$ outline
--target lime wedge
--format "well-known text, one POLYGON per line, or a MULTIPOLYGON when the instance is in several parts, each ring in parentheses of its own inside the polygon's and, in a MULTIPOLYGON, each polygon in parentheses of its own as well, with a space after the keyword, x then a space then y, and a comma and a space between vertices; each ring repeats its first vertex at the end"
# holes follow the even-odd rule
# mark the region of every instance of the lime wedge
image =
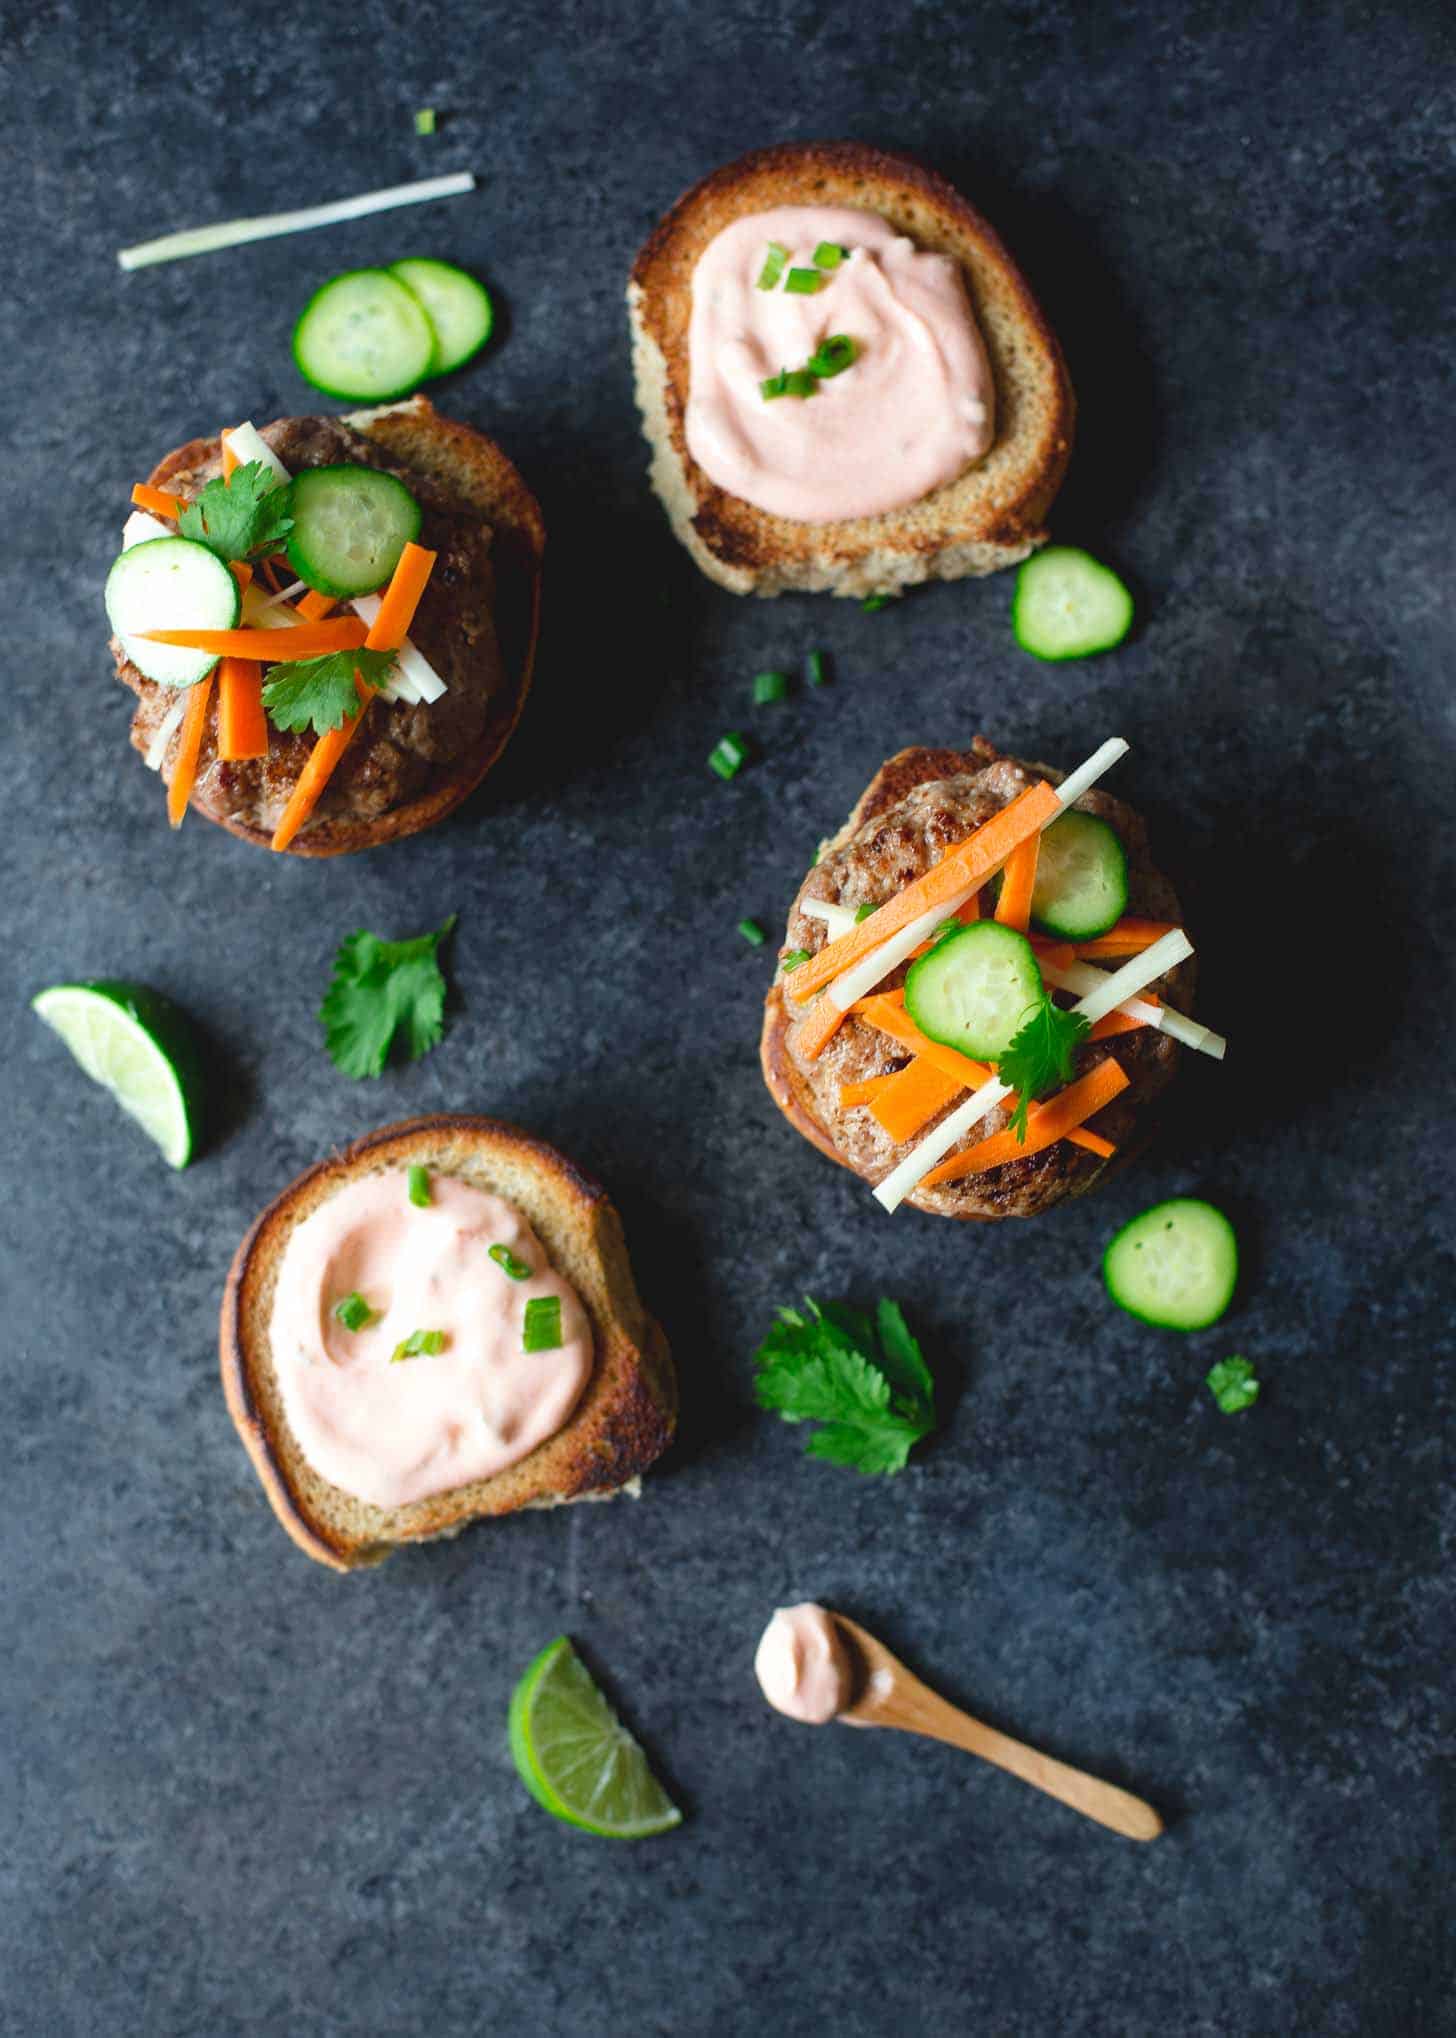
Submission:
POLYGON ((682 1815, 652 1775, 641 1747, 618 1720, 564 1635, 547 1645, 528 1667, 513 1692, 509 1716, 510 1746, 518 1771, 531 1793, 553 1816, 600 1836, 632 1840, 660 1833, 680 1824, 682 1815))
POLYGON ((156 1143, 171 1166, 180 1170, 191 1160, 200 1125, 203 1089, 201 1062, 188 1020, 167 999, 146 987, 121 980, 100 980, 50 987, 33 998, 32 1010, 58 1033, 85 1073, 108 1090, 156 1143))

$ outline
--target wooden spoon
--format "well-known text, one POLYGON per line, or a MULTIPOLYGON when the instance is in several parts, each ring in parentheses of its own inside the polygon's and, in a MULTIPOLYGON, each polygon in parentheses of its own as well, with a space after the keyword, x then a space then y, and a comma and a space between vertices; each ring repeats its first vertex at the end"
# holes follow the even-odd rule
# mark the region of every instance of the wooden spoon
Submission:
POLYGON ((915 1678, 875 1637, 837 1612, 832 1616, 845 1642, 853 1678, 851 1703, 837 1718, 855 1726, 895 1728, 940 1740, 983 1758, 1131 1840, 1150 1841, 1164 1831, 1161 1819, 1151 1806, 1123 1790, 1052 1759, 982 1723, 948 1703, 915 1678))

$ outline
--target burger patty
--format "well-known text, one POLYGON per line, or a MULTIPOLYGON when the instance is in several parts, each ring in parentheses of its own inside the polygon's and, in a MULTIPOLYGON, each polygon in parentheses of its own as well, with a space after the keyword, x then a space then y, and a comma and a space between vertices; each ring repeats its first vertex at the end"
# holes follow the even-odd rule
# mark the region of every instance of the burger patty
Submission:
MULTIPOLYGON (((926 871, 1039 777, 1057 784, 1063 773, 1000 755, 980 736, 967 752, 923 749, 903 752, 881 771, 843 832, 824 847, 790 911, 785 947, 817 953, 829 939, 824 923, 802 912, 805 900, 823 900, 851 907, 882 903, 926 871)), ((965 1098, 958 1098, 905 1144, 893 1143, 866 1107, 841 1108, 840 1086, 902 1068, 912 1058, 902 1046, 851 1015, 815 1061, 801 1055, 789 1030, 786 1052, 818 1122, 843 1162, 876 1184, 965 1098)), ((1036 1155, 914 1193, 916 1207, 956 1217, 1030 1216, 1091 1187, 1110 1163, 1062 1139, 1036 1155)), ((1092 1120, 1094 1128, 1121 1149, 1133 1140, 1141 1114, 1166 1087, 1176 1069, 1179 1046, 1158 1030, 1143 1029, 1078 1051, 1078 1074, 1110 1055, 1122 1065, 1130 1086, 1092 1120)), ((1076 803, 1114 826, 1127 852, 1130 915, 1176 921, 1180 911, 1174 889, 1149 860, 1145 824, 1127 804, 1095 788, 1076 803)), ((1150 987, 1156 995, 1184 1011, 1190 1008, 1194 971, 1186 962, 1150 987)), ((1010 1122, 1005 1105, 996 1107, 951 1152, 961 1152, 1010 1122)), ((908 966, 901 966, 880 988, 902 985, 908 966)), ((783 980, 784 1002, 792 1019, 791 976, 783 980)))
MULTIPOLYGON (((409 488, 422 509, 419 542, 439 554, 409 631, 412 639, 449 689, 432 705, 377 700, 331 777, 309 824, 331 820, 370 821, 429 793, 478 747, 508 688, 493 619, 492 529, 477 514, 461 509, 432 478, 390 460, 374 442, 336 418, 280 419, 261 434, 291 473, 325 465, 357 463, 393 474, 409 488)), ((214 725, 208 721, 191 803, 216 821, 241 823, 269 833, 275 828, 315 741, 312 734, 269 729, 269 750, 264 758, 225 762, 218 760, 214 725)), ((118 677, 138 697, 130 731, 132 744, 144 754, 179 693, 146 678, 111 639, 118 677)), ((189 497, 221 472, 220 449, 191 469, 176 472, 168 486, 189 497)))

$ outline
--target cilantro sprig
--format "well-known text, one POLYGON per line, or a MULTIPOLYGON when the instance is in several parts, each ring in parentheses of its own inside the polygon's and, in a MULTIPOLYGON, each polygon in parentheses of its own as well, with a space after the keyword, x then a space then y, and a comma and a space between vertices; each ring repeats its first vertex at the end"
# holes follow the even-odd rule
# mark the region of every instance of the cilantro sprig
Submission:
POLYGON ((438 949, 457 921, 453 913, 438 929, 407 941, 389 942, 362 928, 344 938, 336 954, 330 986, 319 1010, 328 1054, 343 1074, 355 1079, 378 1077, 383 1072, 392 1046, 400 1039, 408 1060, 419 1059, 442 1039, 446 983, 438 961, 438 949))
POLYGON ((338 728, 359 709, 359 698, 353 681, 356 671, 367 686, 376 689, 388 682, 396 661, 396 652, 360 648, 277 664, 262 691, 263 704, 276 726, 285 731, 313 730, 317 736, 338 728))
POLYGON ((1220 1410, 1226 1414, 1239 1412, 1253 1405, 1259 1396, 1260 1384, 1250 1360, 1240 1355, 1234 1355, 1215 1364, 1206 1377, 1206 1382, 1220 1410))
POLYGON ((207 483, 197 497, 183 507, 178 518, 178 534, 206 545, 223 562, 241 561, 280 548, 292 528, 291 489, 264 462, 256 461, 239 465, 226 483, 219 477, 207 483))
POLYGON ((776 1324, 755 1355, 757 1402, 792 1424, 808 1420, 822 1425, 807 1441, 806 1456, 851 1468, 866 1475, 893 1474, 903 1469, 912 1447, 935 1427, 933 1378, 896 1302, 882 1298, 873 1318, 847 1305, 805 1298, 805 1312, 781 1307, 776 1324))
POLYGON ((1002 1055, 996 1068, 999 1079, 1019 1094, 1009 1127, 1020 1141, 1025 1141, 1030 1103, 1048 1091, 1073 1079, 1076 1050, 1089 1032, 1089 1023, 1081 1014, 1060 1009, 1045 995, 1040 1005, 1035 1007, 1002 1055))

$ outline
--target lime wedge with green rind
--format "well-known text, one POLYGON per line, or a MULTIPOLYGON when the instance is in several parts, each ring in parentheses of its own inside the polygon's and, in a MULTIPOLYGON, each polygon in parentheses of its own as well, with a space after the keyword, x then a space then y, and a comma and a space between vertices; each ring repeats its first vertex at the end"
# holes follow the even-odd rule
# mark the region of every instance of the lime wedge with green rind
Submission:
POLYGON ((59 1035, 85 1073, 108 1090, 159 1147, 170 1165, 179 1170, 189 1163, 200 1134, 204 1088, 201 1056, 189 1021, 168 999, 147 987, 123 980, 97 980, 49 987, 32 999, 32 1010, 59 1035))
POLYGON ((514 1689, 509 1712, 510 1746, 518 1771, 533 1796, 552 1816, 604 1838, 636 1839, 664 1832, 679 1824, 682 1816, 650 1771, 642 1749, 617 1718, 564 1635, 547 1645, 529 1666, 514 1689))

